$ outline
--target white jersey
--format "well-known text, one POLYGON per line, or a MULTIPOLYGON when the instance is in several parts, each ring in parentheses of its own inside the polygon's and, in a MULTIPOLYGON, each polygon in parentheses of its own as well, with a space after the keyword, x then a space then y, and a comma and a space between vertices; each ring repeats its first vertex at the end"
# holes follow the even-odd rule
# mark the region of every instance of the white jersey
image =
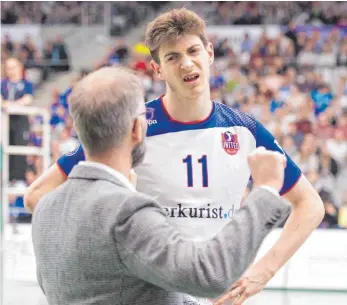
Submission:
MULTIPOLYGON (((153 118, 148 122, 147 145, 147 152, 143 163, 135 169, 138 176, 137 190, 152 196, 162 205, 170 221, 185 235, 199 239, 209 238, 226 225, 240 207, 244 193, 250 178, 250 172, 247 161, 247 155, 258 146, 257 135, 264 128, 250 116, 233 110, 222 104, 214 102, 212 111, 208 118, 202 122, 186 123, 177 122, 169 116, 161 99, 147 103, 147 108, 152 108, 153 118)), ((292 169, 287 174, 287 190, 297 181, 300 174, 300 170, 291 163, 292 169), (288 175, 293 176, 289 180, 288 175)), ((270 149, 282 150, 269 133, 268 138, 260 144, 270 149), (265 145, 269 140, 271 145, 265 145)))
MULTIPOLYGON (((247 161, 248 154, 259 146, 263 146, 270 150, 283 151, 274 138, 263 126, 252 117, 241 112, 233 110, 222 104, 214 101, 211 113, 206 120, 199 122, 183 123, 173 120, 167 112, 161 98, 145 104, 147 108, 151 108, 153 116, 148 122, 147 143, 147 152, 143 163, 135 169, 138 176, 137 181, 137 190, 154 197, 163 208, 170 222, 175 225, 177 229, 185 235, 195 239, 203 239, 211 237, 219 231, 229 222, 240 207, 242 198, 250 178, 250 172, 247 161)), ((300 170, 287 155, 287 166, 285 172, 285 179, 281 194, 287 192, 298 180, 301 174, 300 170)), ((75 151, 60 158, 58 164, 65 174, 69 173, 74 165, 84 158, 83 149, 80 147, 75 151)))

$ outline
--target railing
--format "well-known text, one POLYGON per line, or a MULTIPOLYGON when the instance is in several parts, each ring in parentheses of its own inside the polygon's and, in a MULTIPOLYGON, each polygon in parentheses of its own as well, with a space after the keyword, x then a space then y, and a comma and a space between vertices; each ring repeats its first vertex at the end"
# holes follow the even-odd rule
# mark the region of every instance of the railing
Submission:
POLYGON ((9 155, 35 155, 43 157, 43 170, 47 170, 51 163, 50 144, 50 123, 49 125, 50 118, 49 113, 46 109, 35 107, 21 107, 14 105, 10 105, 7 110, 2 112, 1 120, 2 142, 3 153, 2 164, 2 211, 3 219, 2 223, 5 224, 8 222, 9 212, 9 195, 23 196, 26 190, 26 187, 19 186, 9 187, 9 155), (9 145, 9 133, 10 127, 9 123, 11 115, 22 115, 27 116, 38 115, 43 117, 43 137, 42 146, 40 147, 19 146, 9 145))

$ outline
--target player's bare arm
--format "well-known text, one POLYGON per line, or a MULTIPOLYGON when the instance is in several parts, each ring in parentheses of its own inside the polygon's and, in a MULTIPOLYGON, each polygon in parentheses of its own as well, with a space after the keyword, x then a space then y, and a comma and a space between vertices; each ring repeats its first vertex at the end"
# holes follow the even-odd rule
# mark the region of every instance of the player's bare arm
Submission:
POLYGON ((281 237, 271 250, 265 255, 261 263, 268 266, 267 268, 272 272, 277 272, 292 256, 302 245, 309 236, 318 226, 321 222, 324 216, 324 208, 323 203, 317 192, 304 176, 302 175, 297 183, 284 197, 290 201, 293 206, 293 210, 284 227, 281 237))
POLYGON ((285 225, 282 233, 279 239, 271 249, 255 264, 251 266, 242 278, 233 285, 231 292, 213 304, 216 305, 223 305, 225 300, 238 297, 234 305, 241 305, 249 297, 261 291, 269 281, 276 273, 295 253, 303 244, 309 236, 318 226, 321 222, 324 216, 324 211, 323 202, 313 187, 302 174, 297 183, 284 197, 292 203, 292 212, 285 225))
MULTIPOLYGON (((42 197, 46 194, 52 191, 60 185, 65 182, 67 178, 66 174, 62 172, 57 164, 54 164, 29 186, 24 196, 24 204, 27 210, 32 214, 37 204, 42 197)), ((130 173, 129 181, 136 187, 136 183, 137 177, 133 169, 130 173)))
POLYGON ((32 213, 40 199, 46 194, 52 191, 60 185, 66 180, 66 176, 62 173, 57 164, 54 164, 29 186, 24 196, 24 205, 29 212, 32 213))

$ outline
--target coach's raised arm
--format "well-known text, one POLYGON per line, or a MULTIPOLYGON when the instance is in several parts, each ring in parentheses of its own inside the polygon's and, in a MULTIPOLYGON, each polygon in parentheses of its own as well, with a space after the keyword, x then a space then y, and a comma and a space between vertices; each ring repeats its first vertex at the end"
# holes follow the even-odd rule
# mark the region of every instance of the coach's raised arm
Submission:
POLYGON ((286 159, 279 153, 258 148, 247 158, 255 187, 244 202, 242 207, 221 231, 211 238, 203 241, 194 241, 185 237, 170 223, 160 204, 150 197, 137 192, 129 180, 131 168, 141 163, 145 153, 146 118, 142 85, 133 73, 117 68, 103 68, 87 76, 76 85, 70 99, 70 110, 85 153, 86 161, 81 162, 72 169, 68 180, 40 200, 33 213, 33 240, 37 264, 38 281, 50 304, 147 305, 183 305, 187 294, 197 297, 215 298, 227 291, 244 272, 255 257, 260 244, 270 231, 283 222, 290 212, 290 205, 277 194, 283 184, 286 159))

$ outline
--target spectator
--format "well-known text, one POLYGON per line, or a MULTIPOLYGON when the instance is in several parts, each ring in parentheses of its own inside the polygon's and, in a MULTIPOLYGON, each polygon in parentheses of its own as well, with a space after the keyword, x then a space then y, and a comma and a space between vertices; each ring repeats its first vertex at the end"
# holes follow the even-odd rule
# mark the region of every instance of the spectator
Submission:
POLYGON ((296 84, 293 84, 292 86, 291 84, 289 96, 287 98, 287 104, 291 112, 296 114, 300 111, 298 110, 303 107, 306 101, 305 95, 301 92, 296 84))
POLYGON ((298 54, 300 49, 298 41, 298 39, 297 35, 295 31, 295 24, 290 22, 288 30, 284 35, 290 39, 293 42, 295 53, 296 56, 298 54))
POLYGON ((314 106, 314 112, 316 116, 325 111, 332 103, 334 98, 332 93, 328 85, 322 85, 315 89, 311 92, 311 98, 313 102, 314 106))
POLYGON ((69 57, 67 51, 63 38, 59 35, 57 35, 56 40, 53 44, 52 47, 52 67, 54 71, 59 72, 64 71, 68 71, 70 70, 69 61, 69 57))
POLYGON ((297 127, 297 131, 303 133, 303 134, 312 133, 313 131, 313 123, 314 119, 311 116, 311 110, 309 106, 305 105, 300 110, 297 116, 297 120, 296 123, 297 127))
POLYGON ((326 44, 323 45, 319 60, 319 65, 323 66, 324 67, 331 67, 335 66, 337 59, 335 54, 333 51, 333 46, 326 43, 326 44))
MULTIPOLYGON (((5 112, 11 103, 19 106, 27 106, 31 104, 33 99, 33 84, 24 78, 23 77, 24 66, 17 58, 10 58, 6 60, 5 67, 5 72, 6 78, 1 83, 1 92, 2 106, 5 112)), ((9 145, 21 145, 23 146, 28 145, 29 124, 28 117, 19 115, 10 115, 10 126, 9 145)), ((10 180, 25 180, 25 175, 26 161, 24 156, 10 156, 10 180)))
POLYGON ((233 55, 233 52, 229 45, 228 40, 229 39, 224 39, 216 46, 215 51, 215 58, 218 58, 216 59, 230 55, 233 55))
POLYGON ((67 109, 62 105, 60 103, 53 112, 51 118, 50 123, 53 128, 54 129, 60 126, 65 124, 65 120, 68 115, 67 109))
POLYGON ((271 90, 273 92, 277 92, 282 84, 283 82, 283 77, 277 73, 277 71, 275 67, 274 66, 270 66, 268 71, 268 75, 264 77, 264 82, 267 88, 271 90))
MULTIPOLYGON (((320 162, 319 167, 317 174, 317 179, 314 185, 317 191, 321 191, 323 188, 332 194, 335 192, 336 185, 336 181, 335 176, 337 173, 337 165, 335 161, 328 155, 322 155, 319 162, 320 162), (334 171, 335 175, 333 173, 334 171)), ((336 197, 334 196, 332 195, 332 197, 336 197)))
POLYGON ((334 133, 334 129, 329 121, 328 117, 326 113, 323 112, 319 114, 318 118, 318 122, 314 133, 317 138, 317 140, 324 143, 327 140, 332 137, 334 133))
POLYGON ((21 51, 23 51, 25 52, 28 59, 29 60, 33 60, 34 58, 35 52, 37 52, 35 45, 33 42, 31 37, 30 36, 26 36, 23 43, 22 43, 21 47, 21 51))
POLYGON ((304 138, 304 133, 297 129, 297 123, 295 122, 291 122, 288 124, 287 135, 288 136, 292 137, 296 147, 298 148, 301 144, 304 138))
POLYGON ((343 66, 347 67, 347 43, 345 43, 340 45, 339 50, 337 54, 337 57, 336 62, 337 66, 343 66))
POLYGON ((281 145, 288 155, 293 159, 297 158, 298 152, 297 147, 295 144, 293 137, 289 136, 285 136, 283 139, 282 144, 283 145, 281 145))
POLYGON ((4 51, 8 52, 8 53, 12 54, 14 50, 14 45, 9 35, 7 34, 4 35, 4 40, 3 45, 4 51))
POLYGON ((327 147, 326 143, 324 143, 319 146, 320 154, 320 169, 321 173, 323 171, 329 172, 334 176, 336 177, 338 175, 339 169, 337 161, 331 156, 327 148, 327 147))
POLYGON ((41 147, 42 145, 42 126, 37 124, 31 126, 31 130, 29 134, 29 138, 30 144, 31 144, 37 147, 41 147))
POLYGON ((343 133, 343 137, 344 141, 347 141, 347 111, 343 113, 342 113, 340 117, 338 119, 337 124, 337 128, 343 133))
POLYGON ((311 171, 318 171, 319 166, 319 162, 318 157, 310 150, 312 149, 307 141, 304 140, 301 145, 299 151, 299 152, 296 157, 293 158, 294 162, 300 167, 304 175, 311 171))
POLYGON ((334 137, 330 139, 327 140, 326 145, 327 150, 330 156, 336 160, 339 165, 340 166, 341 166, 346 163, 347 157, 347 142, 344 138, 343 130, 337 129, 334 132, 334 137))
POLYGON ((120 38, 118 41, 114 50, 115 54, 118 58, 120 63, 123 64, 125 63, 128 58, 129 54, 129 49, 124 38, 120 38))
POLYGON ((245 33, 243 41, 241 45, 241 52, 244 53, 242 52, 250 53, 251 49, 252 51, 253 44, 250 38, 248 33, 245 33))
MULTIPOLYGON (((30 223, 31 221, 31 214, 26 213, 24 206, 23 197, 21 196, 16 197, 14 196, 10 196, 9 200, 10 206, 12 211, 10 213, 12 220, 16 222, 17 223, 30 223)), ((28 168, 25 172, 25 182, 26 186, 28 186, 32 183, 34 182, 37 177, 37 174, 33 168, 28 168)))
POLYGON ((334 204, 332 199, 331 194, 324 190, 322 190, 319 194, 322 199, 325 209, 325 215, 319 227, 320 228, 336 228, 337 226, 337 221, 338 211, 334 204))

